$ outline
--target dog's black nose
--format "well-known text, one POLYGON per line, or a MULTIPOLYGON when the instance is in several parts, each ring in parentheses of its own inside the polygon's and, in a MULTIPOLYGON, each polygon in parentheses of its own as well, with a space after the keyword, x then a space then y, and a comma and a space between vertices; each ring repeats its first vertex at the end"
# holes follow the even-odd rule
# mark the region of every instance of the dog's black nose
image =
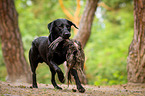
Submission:
POLYGON ((63 37, 66 39, 67 39, 72 35, 69 33, 65 33, 63 37))

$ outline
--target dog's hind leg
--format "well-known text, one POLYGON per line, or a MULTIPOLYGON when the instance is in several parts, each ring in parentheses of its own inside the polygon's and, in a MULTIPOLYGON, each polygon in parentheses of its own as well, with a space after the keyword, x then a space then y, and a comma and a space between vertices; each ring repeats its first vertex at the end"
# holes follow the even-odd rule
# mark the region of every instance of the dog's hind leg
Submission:
POLYGON ((37 84, 36 75, 36 69, 38 65, 38 62, 36 56, 37 56, 35 52, 32 52, 32 49, 30 49, 29 54, 29 59, 32 73, 32 78, 33 82, 32 80, 33 83, 32 84, 33 88, 38 88, 37 84))
POLYGON ((82 93, 86 91, 85 90, 82 86, 80 81, 76 70, 75 69, 71 69, 71 73, 73 76, 75 80, 77 87, 78 91, 82 93))
POLYGON ((56 73, 54 69, 50 67, 51 75, 51 83, 53 84, 54 88, 59 89, 63 89, 57 85, 55 79, 55 75, 56 73))

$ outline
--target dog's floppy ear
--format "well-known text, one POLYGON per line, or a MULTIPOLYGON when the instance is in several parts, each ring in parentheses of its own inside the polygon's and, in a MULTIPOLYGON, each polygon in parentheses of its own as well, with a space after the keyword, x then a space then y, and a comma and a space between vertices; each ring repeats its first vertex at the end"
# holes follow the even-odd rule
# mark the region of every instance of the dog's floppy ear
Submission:
POLYGON ((50 32, 51 33, 54 26, 54 21, 48 24, 49 33, 50 32))
POLYGON ((70 25, 72 26, 72 25, 77 29, 79 28, 72 22, 68 20, 67 20, 70 25))

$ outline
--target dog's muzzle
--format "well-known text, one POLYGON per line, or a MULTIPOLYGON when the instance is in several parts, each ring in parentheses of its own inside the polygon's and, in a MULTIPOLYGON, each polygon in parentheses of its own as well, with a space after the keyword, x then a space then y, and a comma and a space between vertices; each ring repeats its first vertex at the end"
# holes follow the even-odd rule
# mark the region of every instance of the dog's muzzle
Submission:
POLYGON ((68 39, 71 35, 71 33, 67 32, 63 34, 63 38, 65 39, 68 39))

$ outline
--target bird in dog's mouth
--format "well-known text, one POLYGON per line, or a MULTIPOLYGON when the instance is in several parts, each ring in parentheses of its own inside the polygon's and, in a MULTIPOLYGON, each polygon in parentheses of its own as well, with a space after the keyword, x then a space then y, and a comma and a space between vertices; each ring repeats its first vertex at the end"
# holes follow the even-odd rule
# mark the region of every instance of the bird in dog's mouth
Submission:
POLYGON ((52 42, 49 46, 50 49, 54 51, 57 47, 59 43, 63 41, 63 40, 67 41, 64 43, 64 46, 68 46, 68 49, 66 55, 67 68, 68 68, 67 72, 68 86, 69 84, 69 80, 71 83, 71 74, 70 74, 72 69, 75 69, 81 72, 82 75, 85 76, 83 70, 85 58, 83 50, 82 50, 80 42, 76 41, 77 40, 68 39, 64 39, 64 38, 59 36, 59 37, 52 42))

